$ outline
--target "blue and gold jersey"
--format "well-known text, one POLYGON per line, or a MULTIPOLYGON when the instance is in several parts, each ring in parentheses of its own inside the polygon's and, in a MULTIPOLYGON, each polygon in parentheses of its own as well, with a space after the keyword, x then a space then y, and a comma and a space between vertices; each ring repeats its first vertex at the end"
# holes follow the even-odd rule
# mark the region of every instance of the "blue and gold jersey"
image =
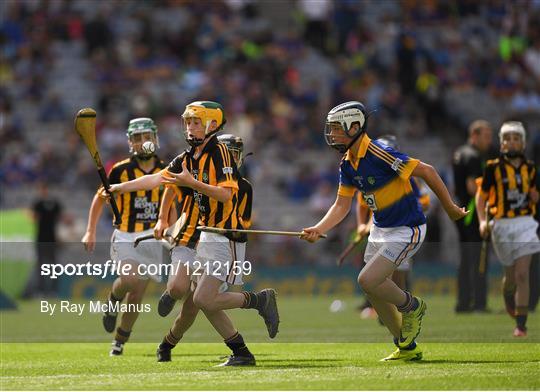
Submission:
POLYGON ((365 202, 373 212, 374 217, 373 222, 377 227, 419 226, 427 222, 421 206, 411 184, 410 177, 419 161, 376 141, 372 141, 365 133, 361 140, 357 158, 352 156, 349 150, 340 164, 340 182, 338 194, 347 197, 353 197, 357 189, 360 191, 365 202))

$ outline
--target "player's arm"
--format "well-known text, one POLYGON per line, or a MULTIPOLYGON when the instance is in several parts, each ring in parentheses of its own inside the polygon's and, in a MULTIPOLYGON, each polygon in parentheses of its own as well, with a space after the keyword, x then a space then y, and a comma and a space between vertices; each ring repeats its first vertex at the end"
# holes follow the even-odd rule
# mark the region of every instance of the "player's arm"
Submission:
POLYGON ((301 238, 311 242, 317 241, 321 235, 326 233, 342 221, 348 214, 351 208, 353 196, 345 196, 338 193, 336 200, 325 215, 315 226, 303 229, 303 233, 301 238))
POLYGON ((81 241, 88 252, 93 252, 95 247, 96 237, 96 230, 97 224, 101 216, 105 202, 104 198, 100 196, 99 192, 96 192, 93 198, 89 212, 88 219, 86 231, 81 241))
MULTIPOLYGON (((190 188, 222 203, 227 202, 232 199, 234 187, 238 188, 237 182, 232 180, 224 185, 211 185, 195 179, 188 170, 186 160, 182 159, 181 166, 182 170, 178 173, 167 171, 167 175, 162 177, 160 181, 161 184, 170 185, 176 185, 190 188)), ((220 167, 216 167, 216 172, 220 173, 220 167)))
POLYGON ((126 193, 133 192, 141 190, 151 190, 155 188, 160 186, 163 171, 158 173, 145 175, 133 180, 113 185, 109 189, 111 193, 121 194, 126 193))
POLYGON ((369 208, 363 201, 360 194, 358 194, 356 206, 357 231, 357 237, 363 237, 369 234, 372 225, 371 212, 369 208))
POLYGON ((451 219, 458 220, 467 215, 467 212, 463 206, 461 208, 454 203, 447 188, 437 172, 432 166, 421 162, 419 162, 413 170, 412 173, 413 176, 421 178, 432 190, 439 199, 443 207, 451 219))
POLYGON ((163 237, 164 232, 170 225, 171 219, 170 215, 171 211, 175 208, 171 208, 175 195, 175 190, 171 187, 166 187, 161 200, 159 212, 158 219, 154 228, 154 236, 159 239, 163 237))

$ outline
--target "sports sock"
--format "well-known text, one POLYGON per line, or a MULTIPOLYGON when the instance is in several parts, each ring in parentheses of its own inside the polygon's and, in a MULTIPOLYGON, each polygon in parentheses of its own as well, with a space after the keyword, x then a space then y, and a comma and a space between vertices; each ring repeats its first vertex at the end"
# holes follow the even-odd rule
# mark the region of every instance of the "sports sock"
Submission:
POLYGON ((414 341, 406 347, 404 348, 399 347, 398 341, 397 337, 396 339, 395 337, 393 341, 396 347, 400 348, 400 350, 411 350, 415 349, 417 345, 415 341, 414 341))
POLYGON ((245 291, 241 293, 245 296, 244 303, 242 307, 242 308, 251 309, 257 308, 257 307, 259 303, 259 298, 266 294, 262 293, 247 292, 245 291))
POLYGON ((177 337, 173 334, 171 330, 169 330, 168 334, 164 337, 159 347, 163 349, 173 349, 178 343, 181 340, 182 336, 178 337, 177 337))
POLYGON ((233 336, 229 338, 224 340, 225 344, 229 347, 235 356, 252 357, 253 355, 246 346, 242 336, 237 332, 233 336))
POLYGON ((404 291, 406 298, 405 302, 400 306, 397 306, 397 310, 402 313, 407 313, 413 311, 417 309, 419 305, 419 301, 407 291, 404 291))
POLYGON ((528 315, 528 307, 526 306, 518 306, 517 305, 515 314, 516 316, 516 325, 519 329, 524 330, 526 330, 526 323, 528 315))
POLYGON ((109 301, 112 302, 122 302, 124 297, 120 298, 115 297, 113 293, 111 291, 109 294, 109 301))
POLYGON ((129 339, 131 332, 132 331, 126 331, 118 327, 116 331, 115 337, 114 340, 120 343, 126 343, 129 339))

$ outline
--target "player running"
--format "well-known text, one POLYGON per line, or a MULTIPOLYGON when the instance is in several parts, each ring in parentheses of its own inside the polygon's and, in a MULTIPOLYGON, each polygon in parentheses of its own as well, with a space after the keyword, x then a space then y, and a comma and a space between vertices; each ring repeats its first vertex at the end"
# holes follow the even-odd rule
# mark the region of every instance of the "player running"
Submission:
MULTIPOLYGON (((356 206, 357 228, 357 236, 362 237, 367 236, 373 226, 372 212, 361 197, 358 197, 358 202, 356 206)), ((412 258, 407 258, 401 262, 392 275, 392 279, 397 286, 403 290, 409 290, 409 277, 412 265, 412 258)), ((411 177, 410 181, 413 193, 423 212, 425 214, 429 207, 430 203, 430 197, 425 186, 416 177, 411 177)), ((397 139, 394 135, 384 135, 377 139, 378 142, 395 150, 399 150, 397 139)), ((373 312, 376 318, 376 313, 367 299, 361 307, 362 315, 366 314, 369 318, 373 312)), ((372 255, 365 253, 364 258, 366 261, 371 259, 372 255)))
MULTIPOLYGON (((102 319, 105 330, 110 333, 115 330, 118 313, 117 308, 124 298, 133 310, 140 304, 149 281, 148 277, 131 273, 138 271, 137 265, 160 262, 162 254, 162 245, 155 240, 149 241, 134 249, 133 242, 137 236, 151 233, 158 217, 162 189, 159 185, 147 191, 132 192, 121 195, 117 200, 123 223, 112 234, 110 255, 112 259, 132 266, 129 274, 121 275, 114 281, 108 299, 109 306, 102 319)), ((131 157, 115 164, 109 174, 110 184, 117 184, 152 173, 159 173, 166 165, 156 156, 155 151, 159 146, 156 124, 149 118, 136 118, 129 122, 127 133, 131 157)), ((93 252, 96 240, 96 227, 102 212, 106 199, 103 195, 103 191, 98 191, 94 197, 90 208, 87 229, 82 241, 87 251, 93 252)), ((138 311, 130 311, 123 313, 112 344, 110 355, 122 355, 125 342, 129 339, 133 326, 138 316, 138 311)), ((156 277, 150 277, 159 281, 156 277)))
POLYGON ((485 239, 490 233, 495 252, 504 268, 503 293, 506 308, 511 317, 515 318, 516 324, 513 335, 517 337, 525 337, 527 333, 526 321, 527 321, 529 297, 529 269, 532 255, 540 251, 540 242, 537 235, 538 224, 534 219, 539 196, 536 186, 536 168, 534 162, 526 160, 524 154, 526 142, 526 132, 521 122, 511 121, 503 124, 499 132, 500 148, 500 157, 487 162, 476 198, 480 232, 485 239), (486 215, 486 202, 490 213, 486 215), (488 223, 490 217, 494 219, 488 223))
MULTIPOLYGON (((171 361, 171 350, 176 346, 193 323, 199 310, 193 303, 193 293, 190 292, 184 303, 181 312, 176 318, 172 327, 162 341, 157 350, 157 356, 158 362, 164 362, 171 361)), ((252 187, 248 180, 240 176, 238 178, 238 197, 239 205, 237 211, 237 219, 241 221, 243 228, 248 229, 251 225, 252 193, 252 187)), ((243 152, 243 142, 241 138, 230 134, 226 134, 218 137, 219 142, 225 144, 232 155, 238 169, 242 166, 244 157, 243 152)), ((239 242, 247 242, 247 234, 237 234, 235 240, 239 242)), ((222 286, 221 290, 226 290, 228 282, 224 282, 222 286)), ((173 256, 173 263, 176 259, 173 256)))
POLYGON ((399 288, 391 279, 392 274, 402 262, 417 252, 426 235, 426 219, 414 195, 410 181, 411 176, 419 177, 430 187, 440 200, 450 218, 456 220, 466 216, 465 208, 458 207, 452 200, 447 188, 434 168, 369 138, 366 133, 367 123, 366 110, 361 102, 351 101, 336 106, 328 113, 325 130, 325 138, 328 145, 345 155, 340 165, 340 183, 335 203, 315 226, 304 229, 303 238, 310 242, 314 242, 342 221, 348 215, 356 190, 360 191, 365 202, 373 212, 374 226, 370 233, 366 253, 370 258, 358 276, 358 282, 370 300, 384 324, 392 334, 397 350, 382 360, 418 360, 422 358, 422 351, 415 341, 419 333, 426 306, 424 301, 399 288))
MULTIPOLYGON (((187 105, 183 114, 184 132, 186 140, 191 147, 187 153, 176 157, 162 173, 151 175, 126 183, 113 186, 110 191, 122 193, 138 189, 150 189, 159 184, 174 185, 191 189, 199 207, 200 223, 206 226, 224 229, 243 229, 243 221, 237 218, 240 202, 238 195, 238 177, 237 168, 226 146, 218 142, 216 133, 222 129, 226 122, 222 106, 218 103, 210 101, 198 101, 187 105)), ((247 348, 242 337, 234 327, 230 319, 223 310, 238 308, 256 308, 264 320, 270 337, 274 338, 278 332, 279 318, 276 301, 276 292, 272 289, 266 289, 259 292, 220 292, 219 288, 224 283, 242 285, 243 269, 235 268, 234 261, 244 261, 245 244, 231 234, 224 235, 202 232, 197 247, 196 262, 200 262, 204 267, 193 295, 193 302, 196 307, 200 308, 233 352, 223 366, 244 366, 255 365, 255 358, 247 348)), ((189 265, 190 275, 195 275, 196 265, 189 265)), ((154 232, 159 239, 160 233, 154 232)))

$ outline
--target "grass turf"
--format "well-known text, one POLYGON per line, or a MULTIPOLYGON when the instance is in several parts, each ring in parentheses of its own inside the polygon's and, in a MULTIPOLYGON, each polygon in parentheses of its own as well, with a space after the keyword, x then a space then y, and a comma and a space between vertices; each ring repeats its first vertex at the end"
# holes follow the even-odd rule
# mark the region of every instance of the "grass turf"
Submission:
MULTIPOLYGON (((343 312, 329 313, 330 298, 279 298, 282 322, 277 340, 270 344, 261 321, 254 311, 233 311, 232 316, 258 360, 257 368, 230 369, 214 367, 229 350, 220 341, 205 319, 201 316, 173 353, 173 363, 159 363, 155 361, 155 347, 172 323, 172 317, 162 319, 152 314, 142 314, 135 327, 132 342, 127 343, 124 357, 108 358, 110 336, 101 330, 99 314, 86 314, 81 317, 64 314, 51 317, 39 313, 39 302, 21 303, 20 312, 0 312, 2 341, 0 348, 1 368, 0 389, 203 389, 207 390, 280 389, 540 389, 537 373, 540 365, 540 353, 538 316, 534 313, 529 320, 530 336, 517 342, 511 335, 513 322, 503 313, 456 315, 451 311, 453 300, 447 297, 427 298, 429 306, 420 340, 425 359, 417 363, 382 363, 377 361, 394 350, 385 329, 373 320, 361 320, 354 308, 357 299, 345 299, 347 307, 343 312), (58 343, 63 341, 72 341, 78 343, 58 343)), ((498 297, 489 300, 495 310, 503 307, 498 297)))

